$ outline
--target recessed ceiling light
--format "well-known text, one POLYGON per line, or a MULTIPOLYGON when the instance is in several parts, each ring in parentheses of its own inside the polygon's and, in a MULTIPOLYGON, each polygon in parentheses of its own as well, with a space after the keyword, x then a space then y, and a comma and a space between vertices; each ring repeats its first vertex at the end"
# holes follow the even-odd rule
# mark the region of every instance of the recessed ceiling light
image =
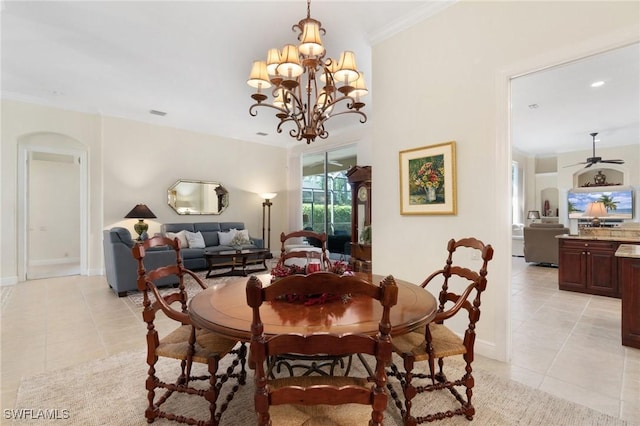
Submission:
POLYGON ((596 81, 591 84, 591 87, 599 87, 604 85, 606 83, 603 81, 596 81))

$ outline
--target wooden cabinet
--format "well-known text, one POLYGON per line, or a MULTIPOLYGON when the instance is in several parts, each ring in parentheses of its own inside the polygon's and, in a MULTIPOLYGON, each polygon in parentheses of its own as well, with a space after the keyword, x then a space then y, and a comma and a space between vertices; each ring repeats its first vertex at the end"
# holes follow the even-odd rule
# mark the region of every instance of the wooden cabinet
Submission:
POLYGON ((618 270, 615 252, 620 242, 580 239, 569 239, 561 238, 559 242, 559 270, 558 274, 559 288, 563 290, 575 291, 592 294, 615 297, 620 297, 620 289, 618 285, 618 270))
POLYGON ((351 234, 351 266, 354 271, 371 272, 371 257, 372 253, 371 236, 371 166, 355 166, 348 170, 346 174, 352 190, 352 211, 351 234))
POLYGON ((623 345, 640 349, 640 258, 618 257, 619 273, 620 282, 622 297, 622 323, 621 327, 622 341, 623 345))

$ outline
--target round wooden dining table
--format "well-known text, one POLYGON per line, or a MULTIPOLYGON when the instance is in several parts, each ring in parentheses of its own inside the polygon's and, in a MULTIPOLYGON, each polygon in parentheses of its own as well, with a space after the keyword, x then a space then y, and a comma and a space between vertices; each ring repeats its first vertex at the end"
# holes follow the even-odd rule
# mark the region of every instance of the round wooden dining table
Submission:
MULTIPOLYGON (((264 304, 260 309, 260 313, 266 335, 289 333, 297 333, 328 332, 337 334, 348 333, 376 334, 382 314, 382 307, 378 301, 368 298, 353 297, 345 302, 339 300, 321 304, 309 305, 280 301, 264 304)), ((246 300, 246 284, 249 278, 240 278, 211 286, 192 297, 189 304, 189 315, 196 326, 219 334, 229 338, 249 342, 251 338, 252 311, 246 300)), ((391 335, 395 336, 405 334, 430 322, 435 316, 437 305, 435 297, 422 287, 400 280, 395 279, 398 289, 398 302, 391 309, 390 321, 392 325, 391 335)), ((385 276, 358 273, 356 274, 377 286, 385 276)), ((256 275, 262 282, 265 287, 270 284, 271 274, 256 275)))

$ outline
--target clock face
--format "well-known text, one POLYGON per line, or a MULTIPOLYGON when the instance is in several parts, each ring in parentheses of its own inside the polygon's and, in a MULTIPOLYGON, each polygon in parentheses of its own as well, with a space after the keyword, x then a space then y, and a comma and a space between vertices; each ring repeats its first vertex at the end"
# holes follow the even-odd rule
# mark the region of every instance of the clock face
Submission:
POLYGON ((366 202, 367 200, 367 188, 364 186, 363 186, 359 188, 358 193, 358 200, 362 202, 366 202))

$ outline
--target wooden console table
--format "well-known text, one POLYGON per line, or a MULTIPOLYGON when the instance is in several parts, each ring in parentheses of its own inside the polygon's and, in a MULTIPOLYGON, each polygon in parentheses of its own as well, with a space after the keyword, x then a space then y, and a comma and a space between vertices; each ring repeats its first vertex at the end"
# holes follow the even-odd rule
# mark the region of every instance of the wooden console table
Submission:
POLYGON ((622 303, 622 322, 621 326, 622 344, 628 346, 640 349, 640 245, 626 244, 621 244, 615 254, 618 261, 619 269, 619 283, 621 287, 622 303))

